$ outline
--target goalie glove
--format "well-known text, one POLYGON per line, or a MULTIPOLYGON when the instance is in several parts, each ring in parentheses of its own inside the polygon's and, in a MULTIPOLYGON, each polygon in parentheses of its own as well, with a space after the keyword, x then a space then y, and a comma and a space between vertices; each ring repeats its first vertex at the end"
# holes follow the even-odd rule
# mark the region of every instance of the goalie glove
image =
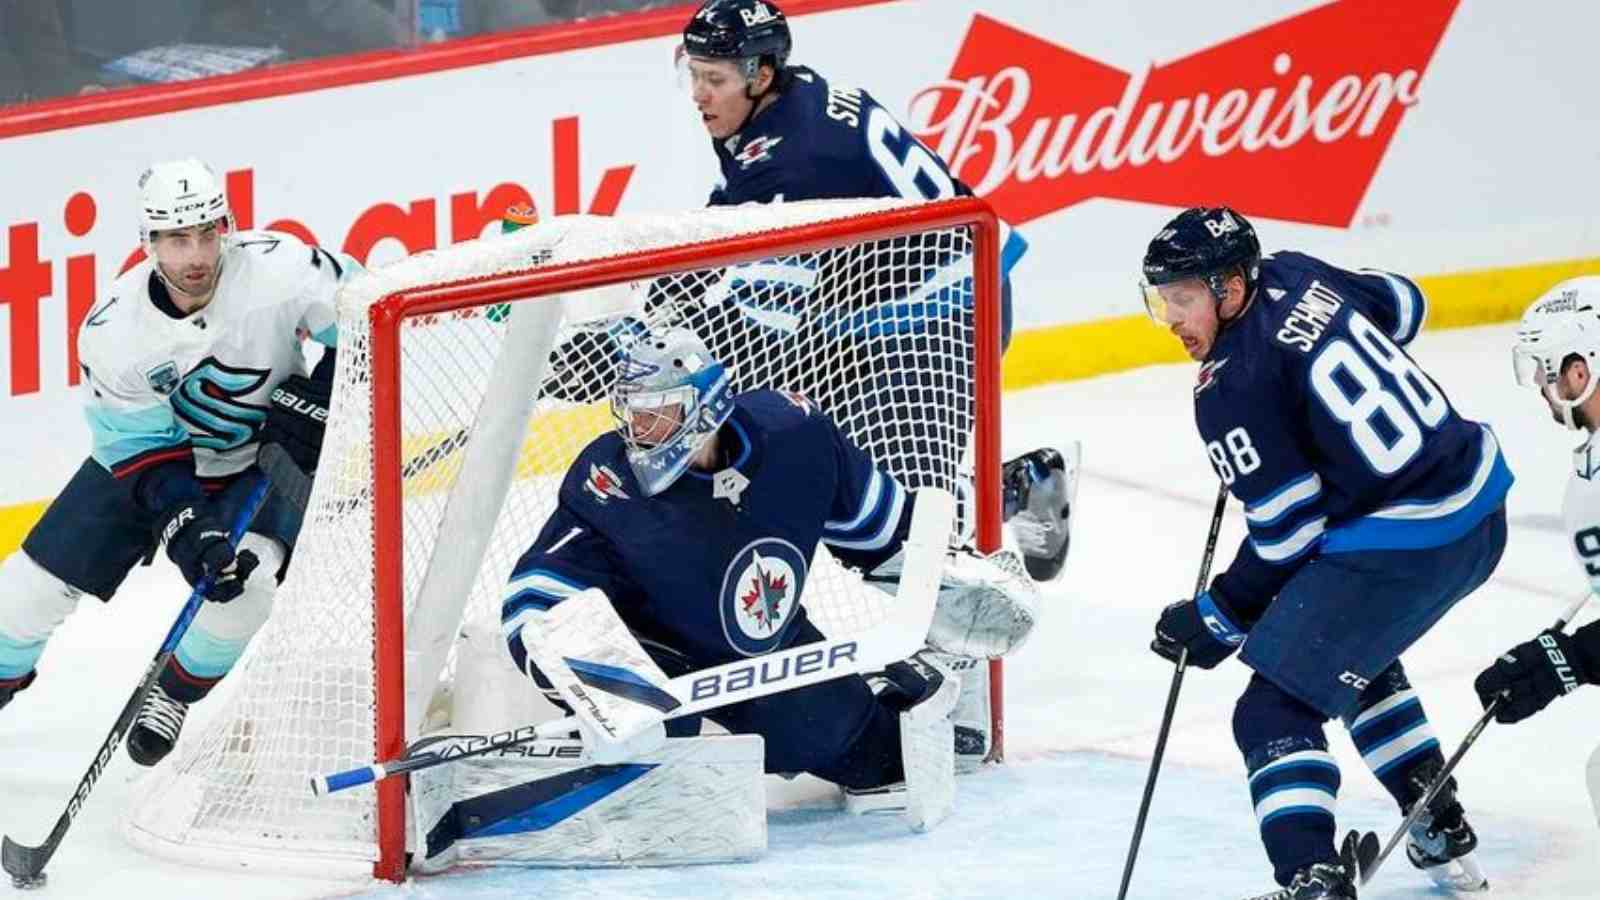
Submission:
MULTIPOLYGON (((936 608, 926 643, 934 649, 960 656, 975 658, 1004 656, 1016 650, 1026 641, 1036 623, 1039 607, 1039 594, 1016 551, 1004 550, 986 555, 963 549, 949 555, 941 580, 936 608)), ((903 569, 905 555, 901 551, 874 569, 864 580, 883 591, 894 593, 903 569)))

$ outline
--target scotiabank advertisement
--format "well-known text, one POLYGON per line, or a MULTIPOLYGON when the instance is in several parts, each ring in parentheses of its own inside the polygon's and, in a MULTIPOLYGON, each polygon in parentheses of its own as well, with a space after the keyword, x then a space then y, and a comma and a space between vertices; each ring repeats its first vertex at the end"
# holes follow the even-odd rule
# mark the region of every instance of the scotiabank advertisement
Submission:
MULTIPOLYGON (((1509 4, 1452 0, 1191 3, 1163 0, 1110 4, 1064 0, 794 0, 794 62, 811 66, 835 85, 863 88, 893 112, 1032 244, 1014 276, 1018 329, 1039 332, 1138 313, 1138 264, 1147 240, 1183 205, 1228 203, 1253 218, 1266 246, 1303 249, 1350 267, 1379 266, 1420 278, 1600 258, 1596 148, 1600 146, 1600 88, 1590 63, 1600 8, 1585 4, 1509 4)), ((136 106, 134 113, 0 118, 0 417, 10 464, 0 482, 0 508, 47 498, 70 474, 89 444, 76 397, 75 329, 107 283, 138 251, 135 178, 152 160, 197 155, 224 174, 240 225, 287 230, 375 265, 480 236, 510 202, 532 202, 541 216, 673 210, 702 206, 717 174, 710 145, 672 61, 686 7, 533 34, 521 45, 503 35, 494 52, 414 51, 407 66, 317 64, 325 74, 299 87, 248 87, 136 106)))

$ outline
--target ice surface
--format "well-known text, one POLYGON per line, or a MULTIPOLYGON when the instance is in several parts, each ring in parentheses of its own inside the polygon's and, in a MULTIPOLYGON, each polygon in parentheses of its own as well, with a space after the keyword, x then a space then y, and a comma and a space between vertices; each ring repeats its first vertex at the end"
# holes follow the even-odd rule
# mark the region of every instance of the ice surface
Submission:
MULTIPOLYGON (((893 816, 857 819, 836 810, 832 790, 817 782, 772 782, 770 852, 757 864, 676 869, 478 871, 444 875, 402 886, 340 883, 188 868, 148 858, 122 842, 116 818, 139 772, 119 755, 50 867, 50 885, 36 896, 144 898, 221 895, 239 899, 356 896, 385 900, 511 896, 900 898, 905 897, 1114 897, 1171 670, 1145 649, 1157 610, 1192 589, 1216 485, 1193 430, 1190 365, 1148 369, 1007 395, 1007 455, 1075 437, 1084 440, 1086 471, 1078 497, 1072 554, 1062 581, 1048 590, 1041 630, 1008 666, 1008 763, 959 780, 957 816, 930 835, 913 835, 893 816)), ((1583 586, 1557 525, 1574 436, 1551 424, 1537 397, 1514 386, 1506 363, 1510 326, 1424 334, 1413 349, 1464 414, 1494 424, 1518 480, 1510 498, 1511 538, 1499 572, 1404 658, 1448 752, 1479 712, 1469 681, 1496 653, 1544 628, 1583 586)), ((0 714, 0 829, 27 844, 42 839, 183 599, 184 587, 166 562, 137 571, 108 609, 92 600, 59 631, 42 662, 40 682, 0 714)), ((1498 900, 1600 897, 1600 835, 1584 784, 1584 763, 1600 736, 1600 688, 1586 688, 1527 723, 1489 728, 1461 766, 1462 796, 1483 840, 1480 855, 1498 900)), ((1188 674, 1131 893, 1135 898, 1238 897, 1271 887, 1229 722, 1248 670, 1233 662, 1188 674)), ((1339 824, 1376 829, 1386 838, 1399 816, 1337 727, 1329 730, 1344 771, 1339 824)), ((1363 898, 1438 897, 1430 882, 1396 855, 1363 898)), ((1234 505, 1219 546, 1218 567, 1230 558, 1244 528, 1234 505)))

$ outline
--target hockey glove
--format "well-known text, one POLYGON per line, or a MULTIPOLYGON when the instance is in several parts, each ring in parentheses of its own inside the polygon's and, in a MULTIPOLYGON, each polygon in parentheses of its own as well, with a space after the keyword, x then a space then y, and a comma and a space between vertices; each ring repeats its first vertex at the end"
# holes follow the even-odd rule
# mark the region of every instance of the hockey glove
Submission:
MULTIPOLYGON (((261 443, 276 443, 282 446, 299 467, 306 472, 315 472, 324 436, 332 391, 331 372, 333 363, 325 358, 314 377, 291 376, 276 387, 271 394, 272 405, 260 437, 261 443), (325 368, 330 374, 320 378, 325 368)), ((331 356, 333 351, 329 350, 324 357, 331 356)))
POLYGON ((1545 631, 1536 638, 1513 647, 1477 676, 1474 687, 1485 709, 1500 694, 1506 695, 1495 711, 1495 719, 1502 723, 1518 722, 1540 711, 1556 698, 1570 692, 1590 680, 1573 639, 1562 632, 1545 631))
POLYGON ((1183 648, 1188 648, 1188 664, 1205 669, 1213 668, 1231 655, 1245 641, 1246 633, 1234 623, 1234 617, 1224 611, 1211 592, 1207 591, 1192 599, 1181 600, 1170 605, 1160 614, 1150 649, 1164 658, 1176 662, 1183 648))
POLYGON ((204 596, 209 602, 226 603, 238 597, 243 591, 245 582, 260 562, 250 550, 236 552, 230 541, 227 529, 217 520, 203 500, 177 507, 166 519, 160 535, 166 544, 168 556, 179 568, 185 579, 194 587, 207 575, 214 579, 204 596))

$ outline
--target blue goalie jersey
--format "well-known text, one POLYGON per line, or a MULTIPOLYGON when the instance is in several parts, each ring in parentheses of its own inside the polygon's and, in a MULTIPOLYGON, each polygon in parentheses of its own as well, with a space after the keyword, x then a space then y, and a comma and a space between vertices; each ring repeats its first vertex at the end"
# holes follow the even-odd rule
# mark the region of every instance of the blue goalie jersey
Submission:
POLYGON ((526 665, 520 633, 563 599, 588 588, 602 588, 623 620, 639 638, 674 650, 701 668, 788 647, 805 631, 806 614, 801 602, 818 543, 827 543, 840 561, 867 571, 897 552, 908 530, 914 497, 841 434, 829 418, 801 395, 757 390, 737 397, 734 412, 719 432, 726 464, 714 474, 690 470, 662 494, 648 498, 635 482, 619 435, 611 431, 591 442, 577 458, 560 488, 557 508, 515 567, 503 604, 503 631, 519 668, 526 665))
POLYGON ((1264 257, 1254 298, 1238 318, 1225 326, 1199 372, 1194 394, 1196 423, 1214 469, 1244 506, 1248 533, 1229 569, 1214 580, 1212 588, 1242 615, 1253 621, 1301 565, 1319 553, 1436 547, 1456 540, 1502 504, 1513 479, 1491 429, 1458 416, 1443 390, 1403 349, 1420 330, 1426 315, 1426 298, 1411 280, 1381 271, 1345 271, 1304 254, 1283 252, 1264 257))

